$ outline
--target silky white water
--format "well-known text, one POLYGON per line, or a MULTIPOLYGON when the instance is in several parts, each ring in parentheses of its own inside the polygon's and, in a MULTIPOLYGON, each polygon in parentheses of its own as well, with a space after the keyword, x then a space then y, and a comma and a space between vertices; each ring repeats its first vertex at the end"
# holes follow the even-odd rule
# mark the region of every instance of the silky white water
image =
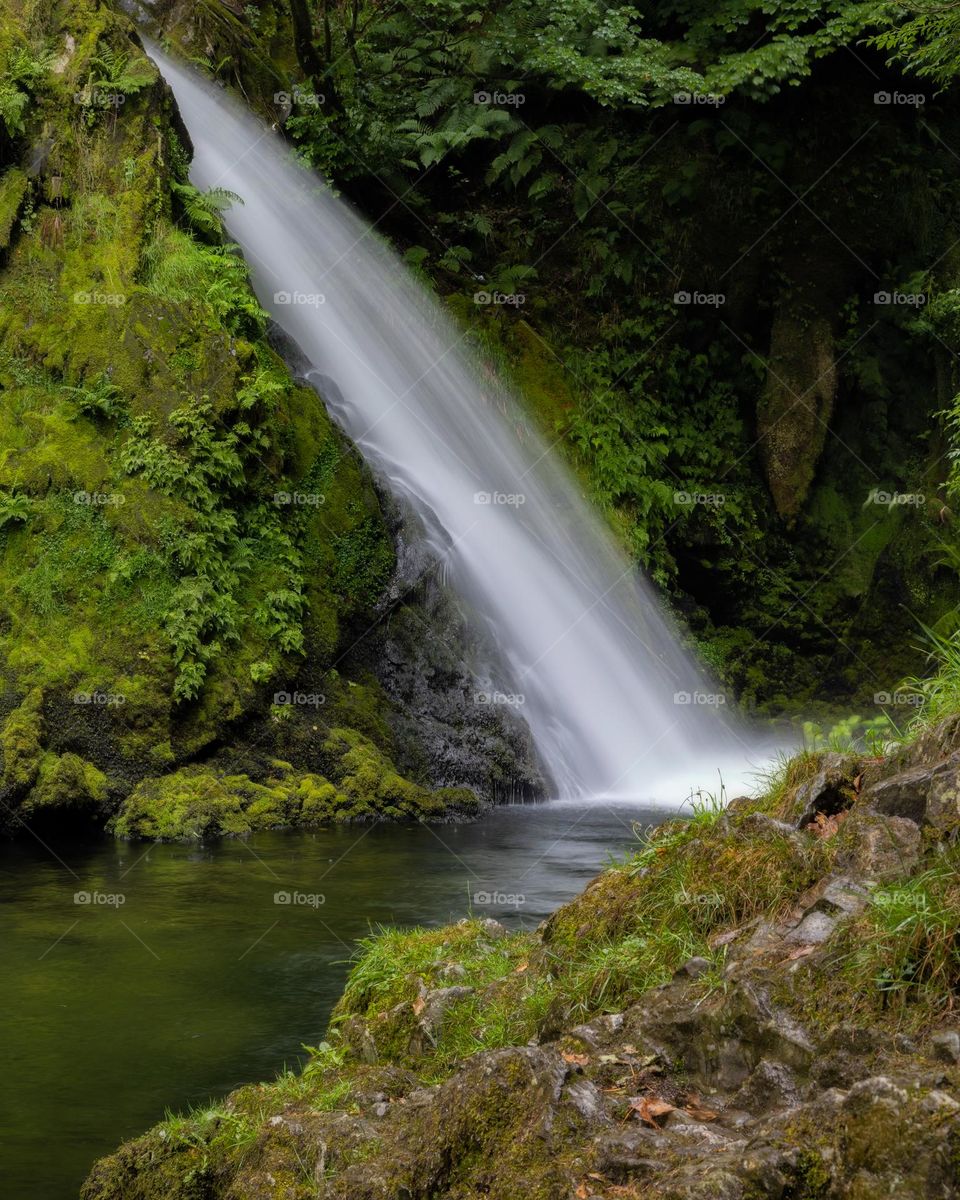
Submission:
POLYGON ((694 783, 716 785, 720 766, 728 787, 746 763, 742 732, 724 713, 716 685, 707 682, 663 615, 653 591, 627 561, 556 455, 533 430, 514 401, 465 351, 463 331, 450 322, 393 251, 312 173, 300 167, 280 137, 225 93, 150 45, 148 50, 172 88, 195 148, 190 180, 199 188, 228 188, 244 200, 226 213, 226 227, 245 255, 259 300, 308 357, 329 407, 388 487, 418 512, 452 585, 499 648, 508 692, 493 700, 513 704, 523 716, 561 797, 625 795, 679 804, 694 783))

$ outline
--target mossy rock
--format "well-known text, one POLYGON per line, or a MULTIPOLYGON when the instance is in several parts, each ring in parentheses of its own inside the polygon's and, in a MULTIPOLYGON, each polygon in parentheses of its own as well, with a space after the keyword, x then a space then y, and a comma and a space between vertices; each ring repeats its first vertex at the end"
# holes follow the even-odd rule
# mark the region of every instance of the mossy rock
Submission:
POLYGON ((14 791, 20 791, 30 787, 36 779, 39 771, 42 754, 43 723, 42 716, 42 692, 35 687, 7 719, 0 737, 0 747, 3 753, 3 783, 14 791))

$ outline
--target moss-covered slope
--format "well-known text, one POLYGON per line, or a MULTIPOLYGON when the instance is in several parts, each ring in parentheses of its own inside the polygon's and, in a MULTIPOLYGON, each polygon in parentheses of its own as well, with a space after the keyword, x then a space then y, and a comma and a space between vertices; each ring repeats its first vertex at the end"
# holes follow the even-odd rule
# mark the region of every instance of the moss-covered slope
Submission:
MULTIPOLYGON (((268 321, 248 286, 244 264, 222 235, 219 212, 231 197, 200 194, 186 182, 189 147, 172 102, 125 16, 93 2, 29 4, 8 0, 0 26, 0 296, 0 726, 2 823, 65 808, 103 819, 144 776, 153 778, 202 754, 219 756, 209 779, 182 775, 169 788, 198 806, 229 777, 261 781, 277 758, 306 773, 334 772, 317 785, 341 796, 331 808, 313 805, 311 817, 444 807, 425 790, 396 777, 383 697, 372 680, 356 685, 332 669, 371 623, 393 569, 393 549, 369 475, 311 390, 295 385, 268 341, 268 321), (369 737, 367 773, 345 802, 339 762, 323 745, 343 725, 369 737), (232 744, 244 763, 221 761, 232 744)), ((163 798, 165 784, 141 786, 135 808, 116 825, 124 834, 189 834, 163 798)), ((227 806, 243 808, 252 827, 294 812, 289 804, 261 805, 255 822, 242 788, 227 806)), ((236 828, 238 822, 210 820, 207 831, 236 828)))
POLYGON ((892 1195, 917 1200, 960 1195, 960 1033, 955 1015, 960 976, 960 858, 960 723, 953 719, 893 759, 809 753, 784 766, 762 798, 697 810, 692 819, 663 825, 624 863, 604 873, 535 932, 510 933, 494 921, 471 919, 445 929, 383 932, 365 941, 327 1034, 302 1071, 238 1090, 221 1105, 167 1121, 96 1165, 82 1192, 83 1200, 313 1200, 469 1200, 663 1198, 667 1200, 873 1200, 892 1195))

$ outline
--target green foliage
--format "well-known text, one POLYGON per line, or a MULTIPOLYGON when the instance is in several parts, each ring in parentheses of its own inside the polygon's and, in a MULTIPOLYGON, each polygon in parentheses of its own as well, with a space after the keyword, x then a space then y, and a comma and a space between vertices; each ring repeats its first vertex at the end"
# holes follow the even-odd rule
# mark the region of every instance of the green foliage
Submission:
POLYGON ((205 191, 201 191, 188 183, 174 181, 171 185, 172 191, 179 201, 189 224, 201 234, 218 237, 223 233, 222 213, 234 204, 243 204, 242 198, 235 193, 223 188, 211 188, 205 191))
POLYGON ((106 374, 101 374, 89 384, 75 387, 65 386, 64 390, 69 396, 79 414, 96 417, 101 416, 108 419, 119 417, 127 411, 127 405, 116 385, 112 383, 106 374))
POLYGON ((22 493, 12 493, 0 492, 0 530, 15 523, 25 523, 30 516, 31 506, 29 497, 22 493))
POLYGON ((135 95, 156 81, 156 73, 150 62, 143 57, 105 44, 89 61, 89 72, 85 83, 78 95, 78 101, 82 107, 87 124, 92 127, 98 116, 112 110, 114 124, 127 98, 135 95))
POLYGON ((954 4, 937 0, 911 0, 895 7, 900 21, 875 36, 874 43, 878 48, 890 52, 891 61, 900 63, 914 74, 945 87, 954 81, 960 71, 960 13, 954 4))
POLYGON ((856 922, 850 933, 851 948, 844 962, 844 971, 861 989, 867 1001, 877 1008, 892 1008, 902 1013, 905 1008, 921 1006, 927 1015, 952 1009, 960 982, 960 889, 956 849, 948 851, 946 863, 891 884, 873 888, 866 913, 856 922))
POLYGON ((0 122, 10 138, 25 132, 25 115, 33 95, 41 88, 54 56, 45 52, 35 53, 26 46, 18 45, 4 53, 0 52, 0 122))

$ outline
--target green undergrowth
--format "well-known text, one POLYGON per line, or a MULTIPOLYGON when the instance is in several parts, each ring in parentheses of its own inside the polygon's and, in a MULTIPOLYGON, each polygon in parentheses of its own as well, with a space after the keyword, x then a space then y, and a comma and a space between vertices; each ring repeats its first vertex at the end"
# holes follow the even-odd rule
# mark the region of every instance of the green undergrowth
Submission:
MULTIPOLYGON (((370 476, 313 391, 296 385, 268 340, 267 317, 249 286, 246 264, 223 235, 222 212, 243 199, 216 189, 202 194, 187 179, 189 164, 170 99, 124 15, 87 0, 54 10, 13 0, 0 26, 0 63, 10 84, 0 85, 0 490, 0 741, 5 798, 15 806, 54 808, 72 770, 93 811, 107 813, 144 777, 148 778, 117 825, 125 836, 177 836, 271 826, 287 811, 313 820, 438 813, 464 798, 437 796, 396 774, 384 704, 351 698, 364 741, 329 757, 350 767, 296 796, 235 770, 230 785, 199 770, 158 780, 250 720, 270 723, 270 696, 295 691, 303 674, 319 679, 370 624, 394 568, 394 551, 370 476), (42 756, 65 752, 78 754, 86 766, 45 764, 38 792, 42 756)), ((353 681, 342 679, 315 740, 354 729, 342 703, 353 681)), ((283 738, 278 728, 269 738, 284 759, 306 753, 306 738, 283 738)))
POLYGON ((852 1018, 910 1032, 923 1031, 952 1016, 960 993, 960 851, 954 843, 933 856, 927 869, 872 889, 866 909, 842 930, 826 961, 813 973, 820 1019, 829 1016, 839 1020, 852 1018))

